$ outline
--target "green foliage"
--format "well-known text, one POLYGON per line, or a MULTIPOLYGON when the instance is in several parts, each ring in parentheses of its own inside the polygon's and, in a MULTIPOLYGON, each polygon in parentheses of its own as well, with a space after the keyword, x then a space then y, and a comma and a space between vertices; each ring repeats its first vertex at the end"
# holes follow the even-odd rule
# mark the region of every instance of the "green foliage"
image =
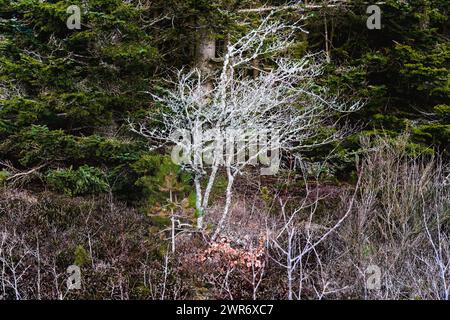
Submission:
MULTIPOLYGON (((219 197, 222 197, 226 190, 227 186, 227 178, 223 175, 217 175, 212 188, 211 190, 210 199, 210 203, 219 197)), ((206 188, 206 184, 204 187, 206 188)))
POLYGON ((261 198, 264 202, 266 206, 267 207, 269 208, 273 200, 273 196, 271 194, 269 189, 265 186, 263 187, 262 187, 260 191, 261 195, 261 198))
POLYGON ((103 172, 96 168, 84 165, 74 171, 72 168, 56 170, 50 170, 47 174, 46 179, 48 184, 57 191, 73 196, 78 195, 83 195, 93 193, 107 192, 109 186, 104 176, 103 172))
POLYGON ((91 259, 89 254, 86 250, 82 245, 77 245, 75 249, 74 255, 75 255, 74 265, 77 265, 78 267, 82 267, 91 262, 91 259))
POLYGON ((54 188, 72 195, 104 191, 106 183, 121 199, 135 200, 141 196, 139 188, 134 185, 138 175, 129 166, 138 159, 145 149, 142 141, 130 137, 125 120, 131 113, 138 113, 149 106, 148 94, 150 75, 154 74, 157 66, 161 69, 161 55, 145 22, 154 17, 154 11, 118 0, 54 1, 26 0, 22 1, 2 0, 0 4, 1 10, 0 31, 0 151, 3 160, 8 160, 21 169, 43 164, 50 169, 49 178, 54 188), (79 5, 82 12, 82 30, 70 30, 65 26, 69 14, 65 11, 69 5, 79 5), (98 175, 99 171, 105 171, 108 175, 98 175))
POLYGON ((404 93, 413 93, 414 95, 423 94, 430 96, 434 96, 443 98, 450 97, 450 86, 449 88, 450 71, 446 66, 450 61, 450 45, 443 43, 422 51, 415 49, 409 45, 396 44, 394 48, 397 60, 401 65, 399 70, 401 85, 406 89, 404 93))
POLYGON ((169 156, 164 156, 144 154, 135 162, 131 166, 133 171, 141 176, 136 181, 136 185, 142 188, 147 200, 147 204, 150 208, 155 205, 167 202, 169 192, 176 194, 182 195, 190 190, 189 182, 191 178, 190 175, 182 171, 178 165, 174 164, 169 156))
POLYGON ((8 177, 10 176, 10 173, 9 172, 5 170, 1 170, 0 173, 0 187, 4 186, 8 177))
POLYGON ((440 105, 438 105, 433 108, 437 115, 443 118, 443 120, 448 121, 450 121, 450 105, 442 104, 440 105))
POLYGON ((104 137, 97 135, 82 137, 66 134, 61 130, 51 130, 45 126, 38 126, 34 125, 21 131, 0 143, 0 151, 8 152, 24 166, 39 164, 44 162, 67 163, 75 165, 81 162, 86 162, 94 164, 102 163, 109 164, 114 164, 134 161, 138 158, 139 148, 138 144, 111 138, 104 137))
MULTIPOLYGON (((52 1, 26 0, 20 1, 0 0, 0 152, 2 159, 23 170, 45 163, 52 188, 73 195, 105 191, 105 185, 121 199, 134 202, 144 197, 145 206, 170 208, 167 200, 170 192, 180 200, 186 196, 189 207, 195 207, 195 193, 190 189, 191 179, 166 157, 148 152, 144 141, 130 134, 126 119, 143 117, 151 109, 165 107, 155 103, 148 93, 157 93, 167 87, 172 70, 194 65, 196 44, 205 30, 216 36, 221 44, 229 35, 232 40, 259 23, 262 14, 240 14, 237 9, 268 5, 281 5, 286 1, 219 0, 209 1, 154 0, 151 6, 137 5, 135 1, 108 0, 58 0, 52 1), (66 26, 68 5, 79 5, 82 12, 82 30, 69 30, 66 26)), ((360 111, 345 118, 358 131, 340 145, 332 144, 304 153, 306 160, 314 162, 328 158, 329 173, 343 179, 352 169, 355 155, 360 151, 359 137, 384 133, 392 138, 409 131, 411 152, 449 152, 449 113, 450 54, 448 21, 450 4, 445 0, 388 0, 382 7, 382 31, 368 30, 365 25, 367 17, 364 5, 359 1, 350 2, 344 11, 331 8, 314 11, 304 23, 309 35, 300 33, 285 54, 298 59, 308 52, 317 52, 324 49, 324 18, 326 14, 331 58, 320 80, 330 94, 339 94, 342 100, 364 100, 368 105, 360 111)), ((274 14, 273 19, 297 20, 299 13, 294 10, 284 10, 274 14)), ((226 187, 219 176, 213 190, 211 200, 226 187)), ((269 68, 273 63, 273 54, 259 60, 261 68, 269 68)))
MULTIPOLYGON (((323 81, 331 92, 340 94, 343 99, 362 99, 368 104, 361 110, 346 119, 364 129, 344 143, 346 153, 351 154, 358 151, 358 137, 367 133, 387 133, 392 136, 397 136, 404 132, 410 132, 410 143, 414 150, 422 152, 437 151, 449 155, 448 116, 446 109, 450 96, 450 45, 448 22, 449 2, 440 0, 414 1, 389 0, 381 6, 382 12, 382 30, 367 30, 366 25, 365 6, 355 2, 345 14, 333 12, 328 12, 328 28, 331 44, 331 62, 325 70, 323 81)), ((307 29, 311 31, 308 41, 311 46, 324 48, 323 35, 318 32, 324 28, 324 13, 308 21, 307 29)), ((348 172, 348 166, 343 170, 348 172)))

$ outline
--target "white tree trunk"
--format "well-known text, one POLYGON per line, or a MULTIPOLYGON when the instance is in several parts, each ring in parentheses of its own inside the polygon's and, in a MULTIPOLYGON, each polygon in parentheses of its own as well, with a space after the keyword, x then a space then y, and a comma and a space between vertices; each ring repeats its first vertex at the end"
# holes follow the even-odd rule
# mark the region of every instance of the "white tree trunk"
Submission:
POLYGON ((223 228, 224 225, 227 217, 230 210, 232 197, 232 188, 234 180, 234 176, 232 172, 230 167, 228 165, 227 170, 227 177, 228 181, 226 191, 226 201, 222 215, 220 220, 213 235, 212 240, 213 241, 215 240, 223 228))
POLYGON ((212 168, 211 173, 209 177, 208 183, 206 188, 205 191, 203 199, 203 208, 207 208, 208 206, 209 197, 213 186, 218 169, 218 166, 216 165, 215 164, 212 168))
POLYGON ((196 173, 194 180, 195 187, 196 191, 196 209, 198 217, 197 218, 197 229, 202 229, 203 227, 203 216, 204 214, 202 204, 202 194, 200 180, 200 176, 196 173))

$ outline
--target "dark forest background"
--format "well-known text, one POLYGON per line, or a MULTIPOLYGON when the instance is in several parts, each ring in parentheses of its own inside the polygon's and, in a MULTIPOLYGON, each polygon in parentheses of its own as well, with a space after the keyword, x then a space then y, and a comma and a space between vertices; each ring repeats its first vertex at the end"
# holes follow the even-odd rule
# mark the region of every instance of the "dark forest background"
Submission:
MULTIPOLYGON (((246 25, 256 25, 267 12, 246 12, 241 9, 286 5, 285 1, 221 0, 99 0, 77 1, 0 0, 0 231, 9 231, 3 240, 18 252, 0 261, 3 271, 0 295, 7 298, 255 298, 287 298, 282 269, 267 258, 266 269, 256 297, 251 273, 237 263, 231 274, 222 266, 207 267, 203 259, 199 267, 189 253, 192 248, 205 249, 206 243, 196 232, 180 234, 177 252, 172 255, 167 237, 171 224, 170 211, 181 207, 186 222, 194 221, 192 178, 171 162, 166 150, 150 151, 147 140, 130 132, 129 121, 136 121, 159 109, 151 95, 170 87, 178 69, 196 66, 198 45, 205 32, 215 38, 218 53, 228 34, 242 34, 246 25), (65 292, 65 268, 71 264, 82 266, 83 289, 65 292), (69 30, 66 25, 68 5, 79 5, 81 12, 81 30, 69 30), (15 289, 7 283, 13 276, 6 267, 8 262, 23 273, 23 287, 15 289), (177 195, 177 200, 169 199, 169 192, 177 195), (35 281, 39 268, 42 279, 35 281), (25 270, 24 261, 32 267, 25 270)), ((304 28, 310 33, 301 33, 286 54, 300 58, 308 52, 325 51, 330 60, 319 80, 321 84, 349 100, 363 100, 367 105, 344 119, 354 130, 344 140, 305 152, 302 156, 304 163, 322 163, 317 183, 336 196, 319 208, 325 212, 339 212, 339 201, 361 176, 361 161, 377 160, 373 167, 401 174, 403 164, 422 161, 419 178, 430 161, 439 162, 443 177, 450 150, 450 29, 448 0, 387 0, 379 5, 382 11, 380 31, 366 28, 367 2, 350 1, 311 1, 322 6, 313 10, 286 9, 276 13, 279 19, 295 20, 305 14, 304 28), (393 163, 366 155, 373 146, 360 141, 383 141, 384 155, 396 159, 393 163)), ((357 237, 358 231, 345 229, 349 238, 333 240, 341 252, 353 252, 350 260, 362 266, 375 259, 384 245, 390 242, 387 258, 397 246, 409 257, 421 241, 405 245, 422 228, 404 216, 389 222, 386 233, 379 227, 388 220, 375 218, 368 242, 357 237), (345 251, 341 242, 365 245, 345 251), (412 232, 405 235, 401 223, 409 225, 412 232)), ((268 215, 277 215, 275 194, 297 195, 303 187, 302 171, 294 170, 293 178, 286 172, 275 180, 261 177, 244 179, 235 187, 240 191, 236 201, 257 198, 268 215)), ((371 297, 361 286, 324 295, 331 298, 438 298, 443 291, 427 284, 426 276, 421 285, 403 284, 371 297)), ((406 194, 415 193, 406 187, 426 185, 425 179, 416 183, 406 181, 388 196, 378 189, 379 208, 406 194)), ((320 277, 353 283, 360 278, 360 272, 344 274, 353 267, 348 262, 320 277)), ((242 259, 245 245, 229 235, 219 244, 242 259)), ((323 298, 315 290, 318 269, 314 269, 300 297, 323 298)), ((438 223, 448 227, 449 215, 447 192, 440 201, 447 204, 438 223)), ((212 201, 220 206, 224 182, 218 179, 212 201)), ((329 253, 323 261, 337 259, 325 245, 319 249, 329 253)), ((399 202, 400 212, 409 212, 404 203, 399 202)), ((259 61, 261 68, 271 60, 267 57, 259 61)), ((377 264, 395 265, 390 258, 377 264)), ((366 186, 378 184, 366 177, 366 186)), ((315 261, 312 255, 304 267, 315 261)), ((289 169, 289 161, 285 158, 284 168, 289 169)), ((340 281, 330 279, 331 287, 340 281)))

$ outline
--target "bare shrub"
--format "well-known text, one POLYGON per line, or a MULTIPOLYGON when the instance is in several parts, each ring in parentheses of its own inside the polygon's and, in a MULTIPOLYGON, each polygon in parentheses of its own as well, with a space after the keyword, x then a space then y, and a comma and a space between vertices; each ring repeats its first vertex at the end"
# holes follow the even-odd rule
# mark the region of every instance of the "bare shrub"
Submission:
MULTIPOLYGON (((365 151, 357 165, 358 181, 355 185, 330 185, 304 175, 302 181, 290 179, 280 188, 283 178, 270 178, 264 184, 253 179, 250 191, 241 179, 236 185, 248 191, 238 193, 220 236, 216 241, 208 241, 204 234, 193 228, 178 233, 176 238, 167 238, 165 230, 155 230, 150 218, 108 197, 84 198, 70 198, 49 193, 35 194, 21 190, 3 190, 0 195, 0 299, 299 299, 450 299, 450 220, 448 166, 438 157, 408 155, 408 138, 404 136, 394 140, 379 138, 361 141, 365 151), (82 287, 78 290, 68 290, 66 268, 75 263, 80 266, 82 273, 82 287)), ((214 197, 214 205, 207 220, 208 224, 221 217, 221 206, 226 199, 214 197)))
POLYGON ((172 277, 172 259, 168 257, 165 243, 149 232, 150 222, 146 216, 106 197, 100 197, 88 199, 66 197, 48 193, 33 195, 33 201, 29 201, 30 196, 24 197, 24 191, 13 190, 0 193, 0 299, 131 299, 135 298, 146 299, 182 298, 182 286, 181 281, 172 277), (66 273, 67 267, 76 263, 81 268, 81 289, 68 290, 67 281, 70 274, 66 273))
POLYGON ((408 136, 403 136, 394 141, 379 138, 372 141, 366 140, 362 142, 368 151, 358 168, 361 179, 361 187, 352 223, 348 225, 344 235, 348 249, 351 255, 350 259, 358 271, 359 279, 355 294, 367 298, 400 299, 404 298, 423 299, 449 299, 450 264, 449 253, 449 189, 445 182, 446 170, 442 161, 435 157, 414 157, 408 155, 408 136), (376 265, 381 269, 381 290, 367 290, 365 270, 368 265, 376 265))

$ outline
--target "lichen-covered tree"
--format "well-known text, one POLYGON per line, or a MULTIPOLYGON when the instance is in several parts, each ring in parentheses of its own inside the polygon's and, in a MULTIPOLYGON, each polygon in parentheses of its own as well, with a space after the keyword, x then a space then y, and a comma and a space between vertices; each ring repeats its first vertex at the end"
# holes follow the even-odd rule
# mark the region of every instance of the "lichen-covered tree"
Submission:
MULTIPOLYGON (((196 209, 198 217, 197 228, 203 228, 203 217, 208 206, 209 196, 219 168, 225 168, 227 183, 223 212, 212 238, 216 238, 224 224, 230 209, 233 183, 236 177, 244 168, 272 152, 292 151, 323 144, 335 140, 343 134, 343 130, 335 130, 331 135, 323 135, 323 128, 335 125, 333 113, 353 111, 361 107, 360 100, 347 104, 338 101, 337 97, 327 95, 327 89, 317 85, 314 80, 321 72, 323 62, 320 56, 308 55, 298 60, 281 57, 274 58, 272 67, 268 70, 262 70, 256 78, 246 77, 243 67, 252 63, 254 59, 270 54, 274 56, 291 44, 296 33, 305 31, 299 24, 290 24, 277 20, 272 20, 273 13, 262 20, 261 24, 244 35, 231 41, 226 48, 221 69, 214 77, 204 75, 201 69, 194 69, 188 72, 180 71, 173 89, 167 90, 166 95, 153 96, 162 106, 160 112, 149 114, 148 121, 130 125, 132 130, 147 138, 157 147, 165 145, 178 145, 189 155, 184 159, 183 166, 193 173, 196 192, 196 209), (271 136, 271 143, 261 143, 261 137, 271 136), (180 140, 180 133, 188 133, 189 137, 180 140), (236 144, 238 148, 227 148, 226 143, 236 144), (212 138, 204 135, 205 131, 215 133, 212 138), (202 191, 202 180, 207 177, 206 187, 202 191), (212 87, 203 85, 211 80, 212 87), (205 161, 205 153, 211 158, 205 161), (231 132, 241 132, 231 136, 231 132), (192 143, 190 134, 194 136, 192 143), (249 150, 256 150, 252 154, 249 150)), ((279 166, 278 156, 272 165, 279 166)))

